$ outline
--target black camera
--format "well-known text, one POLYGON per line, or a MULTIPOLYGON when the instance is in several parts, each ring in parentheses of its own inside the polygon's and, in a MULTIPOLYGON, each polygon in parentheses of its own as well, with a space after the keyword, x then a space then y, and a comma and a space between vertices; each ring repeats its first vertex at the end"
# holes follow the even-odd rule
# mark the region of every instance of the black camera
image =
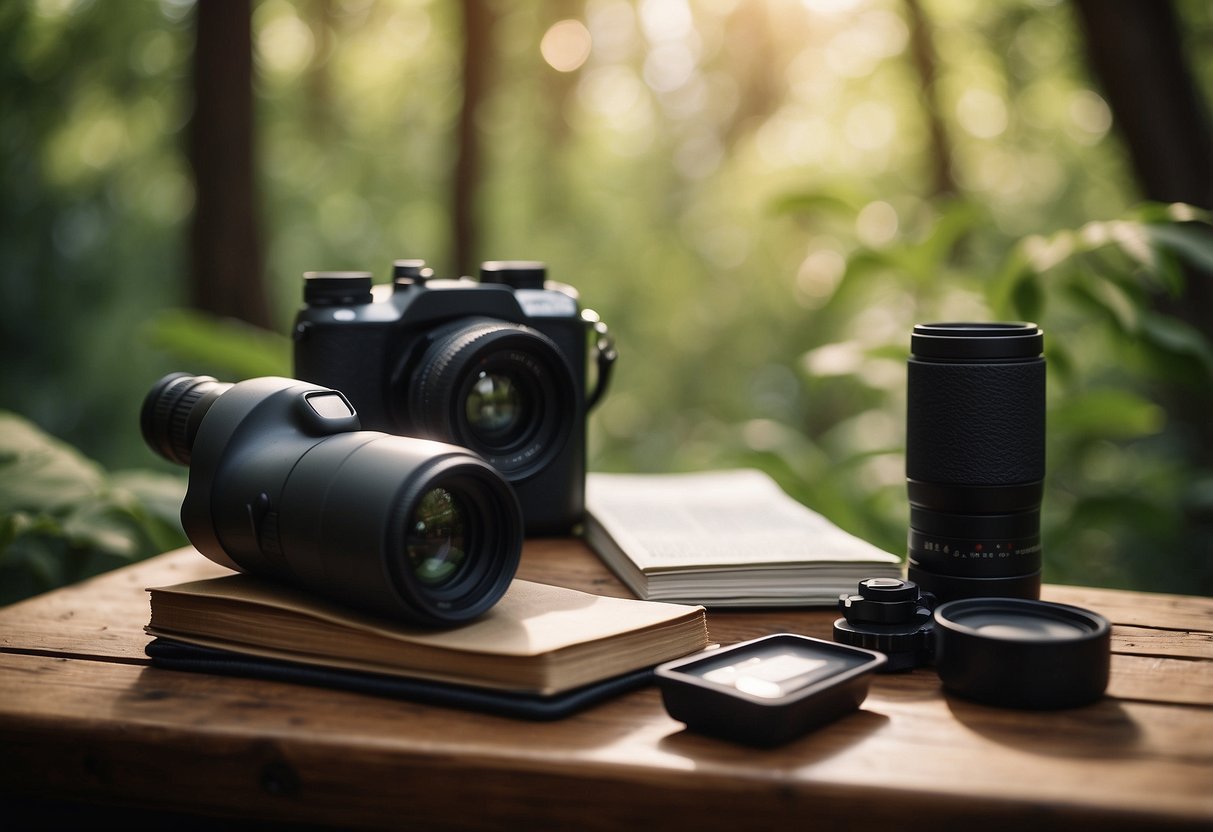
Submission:
POLYGON ((1045 470, 1045 364, 1042 332, 1033 322, 965 323, 920 324, 913 328, 908 369, 906 469, 910 516, 908 539, 909 578, 942 601, 974 597, 1039 598, 1041 575, 1040 511, 1045 470))
POLYGON ((591 310, 583 310, 573 287, 547 280, 545 265, 530 261, 490 261, 481 265, 479 278, 437 279, 422 260, 404 260, 394 263, 392 284, 375 285, 369 272, 309 272, 304 275, 304 305, 296 317, 294 367, 297 378, 341 390, 357 408, 365 428, 452 443, 471 449, 490 463, 516 488, 527 535, 569 534, 583 517, 586 467, 586 418, 605 390, 616 354, 607 328, 591 310), (588 391, 591 347, 595 353, 593 389, 588 391))
POLYGON ((229 384, 204 376, 173 373, 153 385, 141 410, 141 431, 148 445, 162 456, 191 469, 180 516, 191 543, 208 558, 229 568, 296 585, 368 612, 430 626, 451 626, 482 615, 504 595, 517 571, 523 540, 522 514, 515 494, 497 470, 464 447, 361 430, 355 410, 340 392, 292 379, 266 377, 229 384))

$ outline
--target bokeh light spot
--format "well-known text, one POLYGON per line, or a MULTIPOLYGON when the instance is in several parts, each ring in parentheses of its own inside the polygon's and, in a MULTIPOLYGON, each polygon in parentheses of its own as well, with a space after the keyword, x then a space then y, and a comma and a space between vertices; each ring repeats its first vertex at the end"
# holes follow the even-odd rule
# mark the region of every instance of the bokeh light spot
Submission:
POLYGON ((542 37, 540 45, 540 52, 545 61, 554 69, 560 72, 573 72, 583 65, 591 53, 592 41, 590 31, 582 22, 572 19, 566 19, 553 24, 542 37))

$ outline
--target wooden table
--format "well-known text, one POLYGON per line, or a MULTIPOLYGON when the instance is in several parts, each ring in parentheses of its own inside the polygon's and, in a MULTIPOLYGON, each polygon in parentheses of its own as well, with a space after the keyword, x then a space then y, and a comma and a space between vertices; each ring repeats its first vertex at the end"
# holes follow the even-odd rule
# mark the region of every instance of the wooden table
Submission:
MULTIPOLYGON (((128 820, 133 806, 178 817, 223 816, 353 828, 488 829, 690 829, 744 831, 770 828, 977 829, 1213 829, 1213 599, 1048 586, 1043 597, 1096 610, 1114 622, 1112 676, 1107 698, 1079 710, 1038 713, 989 708, 944 695, 932 670, 877 676, 861 710, 778 749, 756 751, 688 733, 666 714, 655 687, 632 692, 561 721, 536 723, 324 689, 152 668, 143 653, 148 607, 145 588, 224 572, 188 548, 0 609, 0 804, 25 810, 79 804, 79 818, 94 821, 115 808, 128 820)), ((528 541, 520 576, 613 596, 629 594, 582 544, 574 540, 528 541)), ((709 611, 712 639, 726 644, 779 631, 829 638, 832 610, 709 611)))

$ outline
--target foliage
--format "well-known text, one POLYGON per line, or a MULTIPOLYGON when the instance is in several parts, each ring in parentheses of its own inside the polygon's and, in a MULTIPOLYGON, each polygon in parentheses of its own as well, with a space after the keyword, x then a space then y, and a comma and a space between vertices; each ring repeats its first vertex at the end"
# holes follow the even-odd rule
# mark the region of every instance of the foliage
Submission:
MULTIPOLYGON (((903 425, 888 423, 889 413, 904 413, 904 377, 899 374, 907 356, 909 327, 921 320, 1031 320, 1045 328, 1048 373, 1048 458, 1043 524, 1045 576, 1049 581, 1208 592, 1213 583, 1209 546, 1212 473, 1202 438, 1189 432, 1178 399, 1203 422, 1213 387, 1213 347, 1196 328, 1157 309, 1160 297, 1180 295, 1186 270, 1206 268, 1213 256, 1213 229, 1209 214, 1183 205, 1144 205, 1115 220, 1089 222, 1076 229, 1026 237, 1011 247, 998 266, 972 269, 972 251, 981 249, 982 212, 971 205, 953 204, 919 240, 856 248, 824 307, 843 311, 849 304, 867 308, 892 292, 904 292, 895 326, 874 333, 866 327, 804 355, 805 382, 819 397, 829 389, 868 397, 864 411, 819 434, 833 470, 865 472, 861 492, 843 495, 871 525, 864 532, 896 551, 905 529, 903 425), (865 442, 857 433, 871 434, 874 427, 884 432, 884 443, 865 442), (842 442, 832 434, 845 429, 842 442)), ((800 458, 808 426, 786 425, 771 451, 783 461, 800 458)), ((779 201, 779 209, 799 213, 814 210, 847 213, 834 202, 801 195, 779 201)), ((807 499, 833 508, 834 482, 823 488, 809 486, 807 499)))
MULTIPOLYGON (((0 403, 97 461, 84 481, 125 494, 124 469, 181 477, 144 446, 136 425, 141 398, 160 375, 180 369, 230 379, 289 372, 289 333, 304 270, 388 270, 393 258, 424 257, 444 276, 461 267, 447 254, 460 98, 461 8, 474 5, 492 18, 489 82, 474 121, 483 152, 476 185, 479 245, 458 259, 540 258, 609 324, 621 352, 609 393, 591 419, 591 467, 603 470, 685 470, 735 464, 758 465, 835 522, 895 552, 904 550, 904 364, 911 325, 923 319, 1025 316, 1045 326, 1050 377, 1046 550, 1048 580, 1211 593, 1213 472, 1197 414, 1209 404, 1210 344, 1172 308, 1191 270, 1209 269, 1208 217, 1173 206, 1141 206, 1110 110, 1089 77, 1070 5, 1053 0, 923 1, 938 70, 928 88, 916 66, 913 24, 899 0, 578 0, 557 4, 460 4, 423 0, 262 0, 254 5, 259 189, 276 330, 267 333, 186 311, 185 244, 194 193, 186 155, 192 4, 189 0, 118 5, 86 0, 0 4, 0 182, 0 403), (558 73, 538 48, 561 16, 582 21, 594 44, 582 66, 558 73), (953 183, 942 189, 931 173, 944 158, 953 183)), ((1213 29, 1213 6, 1179 2, 1193 75, 1206 91, 1213 85, 1213 53, 1199 48, 1213 29)), ((48 535, 45 551, 69 551, 68 537, 48 535)))
POLYGON ((142 471, 108 473, 70 447, 50 437, 21 417, 0 411, 0 605, 186 544, 178 513, 184 493, 184 479, 142 471))

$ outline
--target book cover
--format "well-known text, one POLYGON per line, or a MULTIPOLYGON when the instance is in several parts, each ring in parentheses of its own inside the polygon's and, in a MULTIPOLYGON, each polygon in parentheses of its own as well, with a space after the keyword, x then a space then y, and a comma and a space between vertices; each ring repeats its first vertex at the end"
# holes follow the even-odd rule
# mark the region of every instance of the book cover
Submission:
POLYGON ((598 596, 570 589, 516 579, 504 597, 480 619, 454 628, 442 630, 419 628, 354 611, 282 585, 243 574, 149 588, 151 615, 145 630, 154 637, 242 654, 336 669, 368 672, 492 689, 550 695, 587 685, 701 650, 709 645, 705 612, 702 606, 650 602, 598 596))
POLYGON ((662 474, 590 473, 587 478, 585 541, 639 598, 714 606, 833 606, 842 592, 854 592, 859 581, 871 577, 902 577, 902 558, 849 533, 788 495, 770 476, 753 468, 692 473, 662 474))

